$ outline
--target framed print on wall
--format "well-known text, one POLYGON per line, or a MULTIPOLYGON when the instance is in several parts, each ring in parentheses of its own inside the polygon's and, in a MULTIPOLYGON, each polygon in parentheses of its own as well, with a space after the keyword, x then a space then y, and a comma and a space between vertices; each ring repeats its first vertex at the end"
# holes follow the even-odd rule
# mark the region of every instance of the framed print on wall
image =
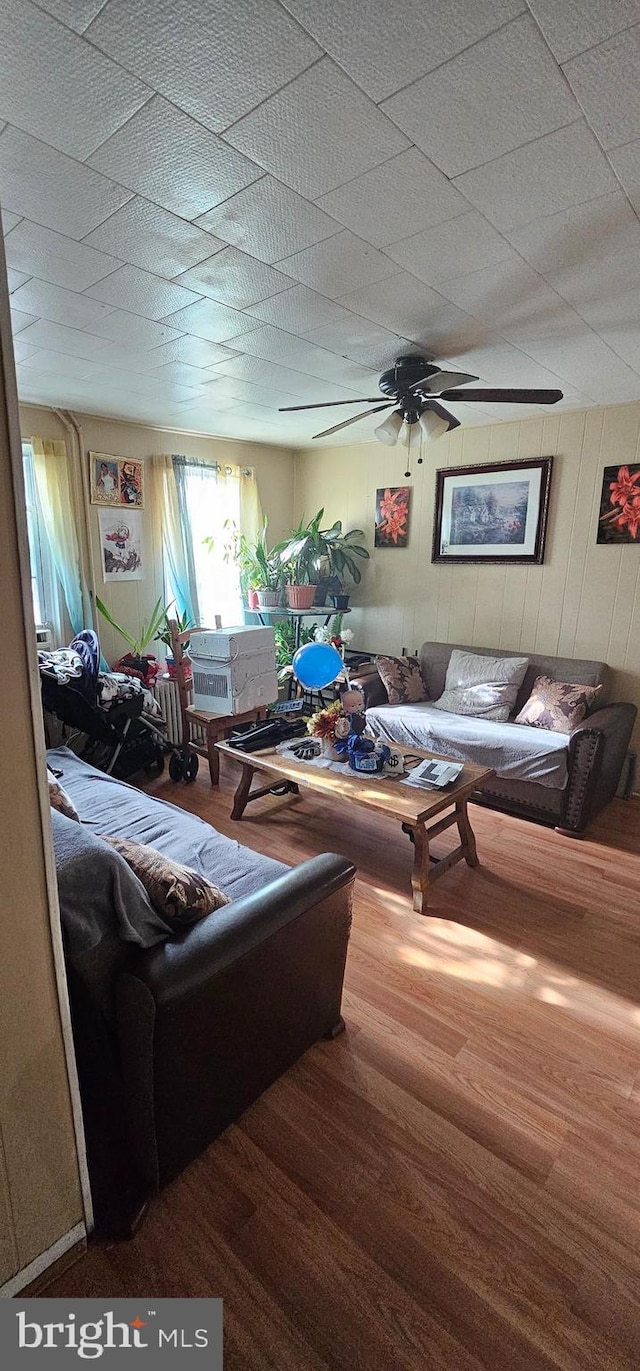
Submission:
POLYGON ((376 548, 389 547, 406 548, 408 543, 411 486, 380 488, 376 490, 375 529, 374 544, 376 548))
POLYGON ((640 464, 623 464, 604 468, 597 538, 597 543, 610 545, 631 544, 640 545, 640 464))
POLYGON ((432 562, 512 564, 535 564, 543 561, 551 475, 553 457, 437 470, 437 477, 432 562))
POLYGON ((144 507, 144 464, 140 461, 120 458, 109 454, 90 452, 91 500, 92 504, 140 509, 144 507))

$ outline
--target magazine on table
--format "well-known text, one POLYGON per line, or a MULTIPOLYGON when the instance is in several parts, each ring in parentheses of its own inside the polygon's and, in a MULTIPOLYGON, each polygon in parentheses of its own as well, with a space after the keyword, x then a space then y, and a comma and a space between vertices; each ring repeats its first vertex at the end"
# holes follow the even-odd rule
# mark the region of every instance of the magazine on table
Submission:
POLYGON ((462 763, 426 759, 410 771, 409 775, 403 778, 402 783, 423 789, 436 789, 443 788, 455 781, 463 769, 462 763))

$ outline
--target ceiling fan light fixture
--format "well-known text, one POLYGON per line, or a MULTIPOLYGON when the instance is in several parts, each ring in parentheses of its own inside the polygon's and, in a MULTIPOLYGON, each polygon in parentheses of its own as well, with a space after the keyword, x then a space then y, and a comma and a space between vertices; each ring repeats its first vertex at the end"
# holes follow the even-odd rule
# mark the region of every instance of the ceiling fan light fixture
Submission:
POLYGON ((451 427, 447 420, 443 418, 430 409, 426 409, 420 416, 419 423, 423 433, 427 441, 435 441, 448 432, 451 427))
POLYGON ((403 425, 403 417, 401 412, 394 410, 385 419, 374 431, 377 439, 389 446, 395 446, 400 436, 403 425))

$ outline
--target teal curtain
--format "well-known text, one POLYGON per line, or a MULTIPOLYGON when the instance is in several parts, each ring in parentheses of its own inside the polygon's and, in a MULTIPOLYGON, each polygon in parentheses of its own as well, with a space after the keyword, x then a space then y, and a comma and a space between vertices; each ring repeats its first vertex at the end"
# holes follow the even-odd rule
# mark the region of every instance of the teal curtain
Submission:
POLYGON ((35 476, 42 520, 53 563, 64 598, 67 615, 74 634, 79 633, 87 626, 84 621, 83 582, 79 548, 75 525, 65 442, 31 438, 35 476))

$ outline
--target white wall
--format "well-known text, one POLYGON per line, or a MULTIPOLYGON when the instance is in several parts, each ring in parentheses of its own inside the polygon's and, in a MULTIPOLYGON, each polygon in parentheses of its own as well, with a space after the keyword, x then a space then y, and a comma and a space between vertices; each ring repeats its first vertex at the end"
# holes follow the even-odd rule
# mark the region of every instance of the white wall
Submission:
MULTIPOLYGON (((413 465, 411 522, 408 548, 372 550, 376 487, 405 484, 406 451, 373 443, 309 450, 297 455, 295 502, 296 517, 325 505, 328 522, 339 516, 347 527, 363 527, 372 556, 352 600, 357 608, 349 621, 361 649, 397 652, 404 646, 411 651, 426 639, 604 660, 614 668, 614 696, 640 705, 640 546, 598 546, 596 536, 603 467, 640 461, 640 404, 636 404, 548 414, 518 422, 463 428, 423 450, 424 466, 413 465), (553 455, 554 461, 545 561, 541 566, 467 566, 431 563, 436 468, 553 455)), ((635 745, 640 749, 640 728, 636 728, 635 745)))

